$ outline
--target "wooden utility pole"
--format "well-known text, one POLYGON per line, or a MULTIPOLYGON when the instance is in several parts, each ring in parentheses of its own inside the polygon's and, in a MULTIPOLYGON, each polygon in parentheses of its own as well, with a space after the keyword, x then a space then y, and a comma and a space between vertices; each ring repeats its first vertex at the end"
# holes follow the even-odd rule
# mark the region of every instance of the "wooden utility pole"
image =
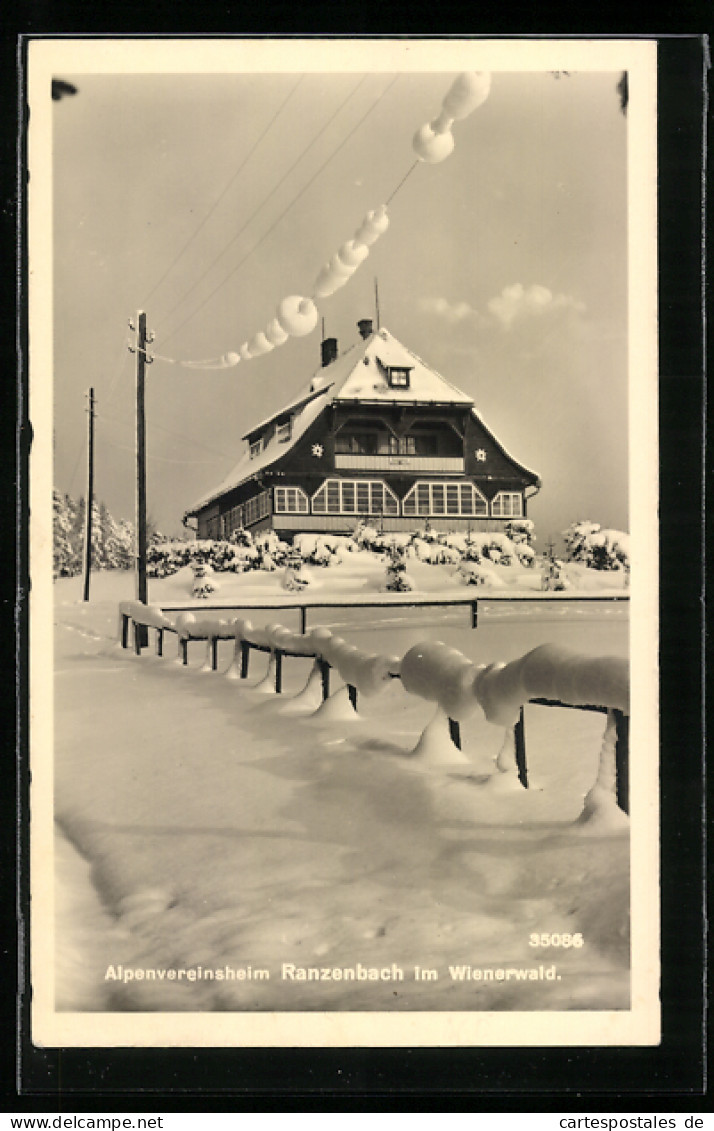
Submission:
POLYGON ((95 414, 94 389, 90 388, 86 395, 88 399, 88 451, 87 474, 87 486, 85 506, 84 545, 84 577, 83 598, 85 602, 89 600, 92 557, 92 522, 93 500, 94 458, 94 418, 95 414))
POLYGON ((136 599, 146 604, 148 600, 147 576, 146 497, 146 447, 145 424, 145 377, 146 355, 146 313, 140 310, 137 315, 136 336, 136 553, 136 599))
MULTIPOLYGON (((153 340, 153 334, 146 335, 146 312, 138 311, 135 325, 130 319, 130 328, 136 332, 136 343, 128 348, 136 354, 136 599, 144 604, 148 603, 147 570, 147 517, 146 494, 146 445, 145 422, 145 367, 153 360, 146 352, 147 341, 153 340)), ((144 627, 143 634, 149 635, 144 627)))
POLYGON ((378 331, 380 328, 380 312, 379 301, 378 280, 376 276, 374 280, 375 296, 376 327, 378 331))

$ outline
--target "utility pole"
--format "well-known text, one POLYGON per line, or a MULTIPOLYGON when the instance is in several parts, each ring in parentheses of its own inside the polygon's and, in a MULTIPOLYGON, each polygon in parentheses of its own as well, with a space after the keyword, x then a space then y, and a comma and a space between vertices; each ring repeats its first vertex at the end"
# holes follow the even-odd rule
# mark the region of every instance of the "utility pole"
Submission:
POLYGON ((379 303, 378 280, 376 276, 374 280, 375 294, 375 303, 376 323, 376 327, 378 331, 380 328, 380 310, 379 303))
POLYGON ((94 389, 90 388, 86 395, 88 399, 88 451, 87 474, 87 486, 85 506, 84 552, 84 577, 83 598, 85 602, 89 600, 91 567, 92 561, 92 522, 93 500, 94 458, 94 420, 95 412, 94 389))
POLYGON ((145 311, 137 311, 136 325, 130 320, 129 327, 136 332, 136 343, 128 348, 136 354, 136 591, 136 599, 144 604, 148 603, 147 570, 147 519, 146 496, 146 445, 145 422, 145 368, 153 359, 146 354, 147 341, 153 340, 153 334, 147 336, 145 311))

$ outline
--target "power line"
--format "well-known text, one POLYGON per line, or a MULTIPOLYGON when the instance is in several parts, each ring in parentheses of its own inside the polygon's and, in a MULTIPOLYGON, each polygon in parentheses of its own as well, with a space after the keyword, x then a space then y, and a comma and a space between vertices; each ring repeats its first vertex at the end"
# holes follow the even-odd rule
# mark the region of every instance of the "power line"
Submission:
MULTIPOLYGON (((185 466, 223 466, 223 460, 211 460, 201 461, 180 459, 174 459, 148 454, 146 460, 185 466)), ((120 444, 115 441, 107 439, 106 442, 118 450, 127 452, 134 453, 135 449, 127 445, 120 444)))
POLYGON ((199 278, 195 280, 184 294, 170 309, 164 317, 163 322, 167 321, 173 313, 200 284, 232 247, 256 216, 265 206, 280 188, 299 163, 325 132, 366 79, 368 75, 363 75, 358 82, 343 100, 315 136, 302 151, 298 157, 282 176, 278 182, 247 219, 241 227, 211 262, 199 278))
POLYGON ((280 115, 295 92, 306 76, 303 74, 289 91, 272 117, 235 172, 231 177, 209 210, 168 266, 160 278, 147 295, 141 308, 145 308, 149 300, 162 284, 211 217, 248 162, 273 125, 280 115))
MULTIPOLYGON (((168 428, 152 420, 151 427, 188 442, 193 445, 222 456, 229 460, 235 460, 235 454, 229 454, 206 444, 204 444, 187 435, 168 428)), ((133 420, 118 418, 120 417, 108 417, 98 413, 96 418, 105 422, 116 423, 128 426, 134 424, 133 420)))
POLYGON ((342 141, 293 199, 263 235, 243 257, 222 282, 211 291, 204 301, 175 328, 168 333, 161 341, 165 342, 181 330, 205 307, 210 300, 230 279, 273 231, 288 212, 314 182, 328 164, 342 149, 400 77, 398 74, 380 94, 342 141))

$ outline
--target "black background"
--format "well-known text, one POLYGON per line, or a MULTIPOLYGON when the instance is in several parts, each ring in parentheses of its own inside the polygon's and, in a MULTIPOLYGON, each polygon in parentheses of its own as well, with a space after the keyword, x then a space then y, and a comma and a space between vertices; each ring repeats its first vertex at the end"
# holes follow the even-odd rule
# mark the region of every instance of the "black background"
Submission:
MULTIPOLYGON (((15 709, 17 665, 19 698, 21 905, 26 918, 29 905, 27 862, 27 496, 26 457, 29 444, 23 342, 26 336, 25 294, 18 299, 12 268, 0 272, 4 316, 0 322, 4 367, 0 413, 4 473, 0 524, 4 560, 2 698, 6 713, 0 866, 3 882, 3 1052, 1 1084, 7 1112, 336 1111, 398 1111, 413 1098, 420 1110, 547 1111, 703 1112, 703 879, 703 629, 705 422, 702 219, 703 143, 710 121, 705 118, 706 44, 700 21, 690 34, 640 36, 658 41, 661 571, 662 989, 663 1040, 659 1048, 261 1050, 37 1049, 29 1043, 29 994, 21 971, 19 1012, 16 1008, 18 979, 16 959, 27 960, 27 940, 18 939, 15 887, 17 839, 15 709), (14 314, 17 309, 21 350, 19 382, 14 314), (15 657, 13 614, 17 608, 19 665, 15 657), (15 550, 18 554, 20 590, 15 591, 15 550)), ((8 266, 17 258, 18 228, 24 233, 24 186, 18 182, 18 143, 23 161, 23 128, 18 135, 18 84, 22 85, 22 36, 56 34, 267 34, 265 10, 156 3, 147 11, 134 4, 78 6, 44 0, 27 12, 6 4, 0 93, 2 100, 0 228, 8 266)), ((353 34, 369 14, 362 11, 351 27, 318 28, 318 20, 287 6, 274 14, 272 35, 353 34)), ((379 12, 379 35, 444 36, 445 11, 411 14, 419 30, 405 31, 404 13, 379 12)), ((527 29, 537 13, 520 20, 518 33, 505 31, 503 13, 480 9, 478 35, 501 36, 540 37, 527 29)), ((462 11, 453 17, 448 36, 476 35, 462 11)), ((640 38, 613 19, 599 37, 640 38)), ((551 21, 547 37, 575 35, 551 21)), ((21 235, 19 271, 26 279, 21 235)))

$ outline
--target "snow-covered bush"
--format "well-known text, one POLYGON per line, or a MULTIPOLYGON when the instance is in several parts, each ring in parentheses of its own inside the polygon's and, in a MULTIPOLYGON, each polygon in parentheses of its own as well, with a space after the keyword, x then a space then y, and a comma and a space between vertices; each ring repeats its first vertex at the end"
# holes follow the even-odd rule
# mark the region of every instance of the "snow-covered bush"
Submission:
POLYGON ((487 585, 496 588, 503 588, 505 583, 494 568, 473 560, 463 560, 457 571, 458 577, 463 584, 479 586, 487 585))
POLYGON ((390 551, 389 561, 387 566, 384 589, 393 592, 408 592, 414 588, 413 582, 406 570, 405 552, 404 547, 395 544, 390 551))
POLYGON ((483 560, 506 566, 511 565, 515 556, 517 556, 517 548, 505 534, 498 532, 471 532, 467 535, 463 559, 468 562, 473 562, 477 563, 483 560))
POLYGON ((519 545, 524 544, 531 545, 536 539, 534 532, 534 522, 529 519, 521 518, 510 520, 505 527, 505 534, 514 544, 519 545))
POLYGON ((544 568, 541 579, 541 589, 544 591, 564 591, 570 588, 570 582, 567 576, 563 560, 554 558, 547 561, 544 568))
POLYGON ((197 557, 192 563, 193 581, 192 592, 195 597, 204 598, 217 591, 218 586, 213 576, 213 571, 208 561, 201 557, 197 557))
POLYGON ((289 591, 299 591, 310 584, 310 577, 305 567, 305 564, 300 555, 299 551, 293 550, 289 555, 286 562, 282 584, 285 589, 289 591))
POLYGON ((522 567, 531 568, 534 566, 536 557, 535 552, 530 545, 523 543, 516 543, 515 548, 519 563, 522 567))
POLYGON ((623 532, 610 529, 601 529, 600 525, 588 521, 572 523, 563 533, 566 549, 567 560, 583 563, 590 568, 601 570, 629 569, 630 564, 629 545, 629 535, 623 532))
POLYGON ((433 564, 458 564, 462 556, 456 548, 443 544, 434 538, 427 540, 420 536, 415 536, 411 544, 412 552, 419 560, 433 564))
POLYGON ((294 537, 293 552, 299 556, 303 563, 326 567, 338 562, 334 544, 335 540, 327 536, 311 534, 299 534, 294 537))

